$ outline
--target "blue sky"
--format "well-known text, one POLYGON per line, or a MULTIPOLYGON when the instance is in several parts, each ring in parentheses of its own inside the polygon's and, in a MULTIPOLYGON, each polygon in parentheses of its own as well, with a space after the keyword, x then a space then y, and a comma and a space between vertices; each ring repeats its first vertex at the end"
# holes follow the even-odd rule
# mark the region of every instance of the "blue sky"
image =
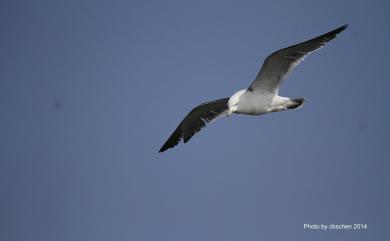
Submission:
POLYGON ((1 1, 0 6, 1 49, 0 94, 0 239, 10 241, 23 240, 92 241, 105 240, 170 241, 195 240, 214 241, 277 240, 389 240, 390 166, 390 111, 388 107, 389 71, 390 5, 385 1, 287 1, 1 1), (347 23, 350 27, 322 49, 308 57, 282 86, 280 95, 307 98, 306 106, 297 110, 254 117, 237 115, 214 122, 188 142, 159 155, 158 150, 183 117, 195 106, 206 101, 229 96, 236 91, 247 87, 256 75, 265 57, 274 51, 319 35, 347 23), (367 223, 368 229, 364 231, 308 231, 303 229, 303 223, 332 224, 367 223))

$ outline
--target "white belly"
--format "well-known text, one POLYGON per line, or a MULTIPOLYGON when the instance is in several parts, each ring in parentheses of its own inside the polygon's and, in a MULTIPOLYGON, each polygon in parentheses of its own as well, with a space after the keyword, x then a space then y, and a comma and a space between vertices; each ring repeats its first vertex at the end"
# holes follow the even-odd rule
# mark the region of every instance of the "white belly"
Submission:
POLYGON ((253 115, 260 115, 265 114, 270 112, 270 107, 272 106, 273 98, 274 100, 274 95, 270 93, 264 93, 260 94, 252 92, 245 92, 240 98, 240 99, 236 113, 242 114, 253 115))
POLYGON ((240 101, 238 105, 238 109, 236 113, 242 114, 253 115, 259 115, 266 114, 271 112, 285 110, 286 104, 291 99, 284 97, 279 96, 274 94, 264 93, 260 94, 252 92, 247 92, 240 97, 240 101))

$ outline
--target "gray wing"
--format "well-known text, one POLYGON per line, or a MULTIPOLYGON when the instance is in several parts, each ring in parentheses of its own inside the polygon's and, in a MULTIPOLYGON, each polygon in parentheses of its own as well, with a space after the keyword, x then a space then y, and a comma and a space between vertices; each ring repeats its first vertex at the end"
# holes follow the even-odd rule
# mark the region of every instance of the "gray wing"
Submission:
POLYGON ((200 131, 206 124, 214 120, 218 117, 225 114, 228 109, 228 102, 229 98, 224 98, 201 104, 193 109, 187 115, 178 126, 158 152, 163 152, 166 150, 175 146, 183 139, 184 143, 191 139, 193 135, 200 131))
POLYGON ((285 48, 277 51, 268 56, 265 60, 263 64, 261 69, 256 78, 248 89, 249 91, 258 90, 265 90, 272 93, 277 94, 280 85, 282 81, 288 77, 288 76, 303 59, 309 54, 325 45, 328 42, 336 37, 336 35, 346 29, 349 25, 345 25, 334 30, 322 35, 302 43, 285 48))

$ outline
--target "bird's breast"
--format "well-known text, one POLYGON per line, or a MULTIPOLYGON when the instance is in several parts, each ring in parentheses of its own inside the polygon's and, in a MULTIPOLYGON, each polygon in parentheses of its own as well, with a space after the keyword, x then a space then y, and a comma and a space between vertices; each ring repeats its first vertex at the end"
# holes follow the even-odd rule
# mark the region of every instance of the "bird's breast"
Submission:
POLYGON ((273 94, 263 93, 249 92, 245 92, 240 98, 238 105, 237 113, 241 114, 254 115, 260 115, 265 114, 270 112, 270 108, 273 100, 274 95, 273 94))

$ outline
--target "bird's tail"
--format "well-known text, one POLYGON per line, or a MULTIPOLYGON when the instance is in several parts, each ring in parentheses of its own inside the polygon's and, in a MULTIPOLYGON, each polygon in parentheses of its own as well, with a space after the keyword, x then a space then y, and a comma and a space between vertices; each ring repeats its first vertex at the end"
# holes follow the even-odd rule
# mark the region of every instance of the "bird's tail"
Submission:
POLYGON ((290 109, 294 109, 302 107, 305 101, 305 99, 303 98, 298 98, 296 99, 291 99, 292 102, 293 103, 286 108, 290 109))

